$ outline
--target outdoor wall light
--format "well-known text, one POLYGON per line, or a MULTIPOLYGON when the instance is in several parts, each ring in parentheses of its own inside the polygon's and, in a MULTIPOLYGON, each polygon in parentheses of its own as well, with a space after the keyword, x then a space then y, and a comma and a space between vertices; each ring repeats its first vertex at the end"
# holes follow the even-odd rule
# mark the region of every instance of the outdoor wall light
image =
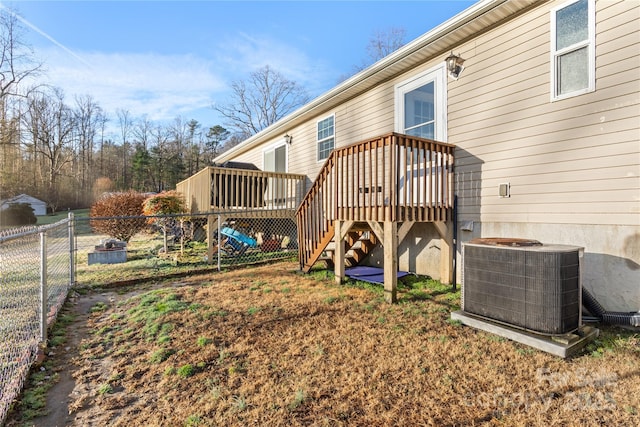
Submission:
POLYGON ((291 136, 287 134, 285 134, 284 139, 285 143, 287 144, 291 144, 292 142, 292 136, 291 136))
POLYGON ((464 69, 463 65, 464 61, 459 55, 455 55, 452 51, 451 54, 445 59, 446 63, 448 74, 452 79, 457 80, 460 75, 464 69))

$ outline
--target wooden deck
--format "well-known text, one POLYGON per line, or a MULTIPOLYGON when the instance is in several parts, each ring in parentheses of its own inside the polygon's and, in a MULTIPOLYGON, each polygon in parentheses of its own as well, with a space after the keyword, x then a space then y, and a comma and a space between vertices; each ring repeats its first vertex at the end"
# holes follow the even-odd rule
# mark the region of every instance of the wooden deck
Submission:
POLYGON ((338 282, 344 278, 344 256, 345 240, 351 231, 367 229, 374 233, 383 246, 385 255, 385 275, 389 275, 389 285, 385 276, 385 289, 389 301, 395 301, 395 273, 397 269, 397 246, 415 222, 433 222, 443 241, 441 268, 442 276, 451 280, 451 262, 452 230, 448 223, 452 219, 453 205, 453 183, 454 145, 393 133, 378 137, 336 149, 330 155, 297 211, 298 232, 300 249, 300 266, 303 271, 309 271, 332 240, 335 244, 335 271, 338 282))
POLYGON ((211 166, 203 169, 189 178, 178 183, 176 189, 185 197, 188 213, 207 214, 207 227, 208 259, 211 264, 214 259, 214 234, 225 221, 246 218, 286 218, 295 220, 295 214, 304 194, 305 175, 261 171, 245 169, 218 167, 211 166))
POLYGON ((177 184, 177 191, 184 195, 189 213, 231 213, 235 216, 242 217, 293 217, 304 195, 305 175, 232 168, 216 167, 207 167, 185 180, 177 184))

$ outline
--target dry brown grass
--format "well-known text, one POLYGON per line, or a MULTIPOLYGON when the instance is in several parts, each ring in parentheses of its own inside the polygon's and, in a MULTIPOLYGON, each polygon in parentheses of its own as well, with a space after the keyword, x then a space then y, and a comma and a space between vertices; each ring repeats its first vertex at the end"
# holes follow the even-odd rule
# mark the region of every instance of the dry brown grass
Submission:
POLYGON ((446 293, 422 294, 420 299, 405 298, 401 304, 385 305, 380 294, 364 288, 334 285, 331 280, 298 274, 294 264, 283 263, 181 280, 148 294, 126 297, 89 317, 90 335, 81 342, 73 374, 77 383, 71 397, 72 425, 245 426, 325 426, 467 426, 471 425, 540 426, 640 425, 640 352, 638 336, 621 332, 618 342, 612 342, 604 349, 566 360, 449 321, 449 312, 457 301, 446 293))

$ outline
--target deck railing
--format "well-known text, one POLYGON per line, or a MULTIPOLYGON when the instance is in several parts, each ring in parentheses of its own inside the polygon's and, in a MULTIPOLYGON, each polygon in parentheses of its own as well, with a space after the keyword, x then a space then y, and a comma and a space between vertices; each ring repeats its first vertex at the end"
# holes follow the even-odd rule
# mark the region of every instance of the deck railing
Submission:
POLYGON ((368 221, 392 221, 396 222, 411 221, 429 222, 450 220, 453 204, 453 180, 454 146, 430 140, 392 133, 334 150, 324 164, 317 178, 303 200, 297 212, 301 267, 306 270, 315 262, 333 236, 333 221, 338 220, 363 222, 368 221))
POLYGON ((210 166, 204 169, 185 180, 177 184, 177 191, 184 194, 189 211, 193 213, 270 210, 296 210, 304 194, 305 175, 219 167, 210 166))

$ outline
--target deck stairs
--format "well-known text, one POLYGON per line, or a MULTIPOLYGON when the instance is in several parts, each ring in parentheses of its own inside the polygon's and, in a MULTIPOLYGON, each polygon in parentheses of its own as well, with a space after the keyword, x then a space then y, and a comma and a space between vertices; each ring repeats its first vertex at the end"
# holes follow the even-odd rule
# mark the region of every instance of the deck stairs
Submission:
MULTIPOLYGON (((377 239, 371 231, 349 231, 344 242, 345 250, 345 267, 353 267, 359 265, 373 250, 377 244, 377 239)), ((332 269, 335 265, 335 242, 333 239, 325 249, 323 255, 317 260, 325 262, 327 268, 332 269)))

